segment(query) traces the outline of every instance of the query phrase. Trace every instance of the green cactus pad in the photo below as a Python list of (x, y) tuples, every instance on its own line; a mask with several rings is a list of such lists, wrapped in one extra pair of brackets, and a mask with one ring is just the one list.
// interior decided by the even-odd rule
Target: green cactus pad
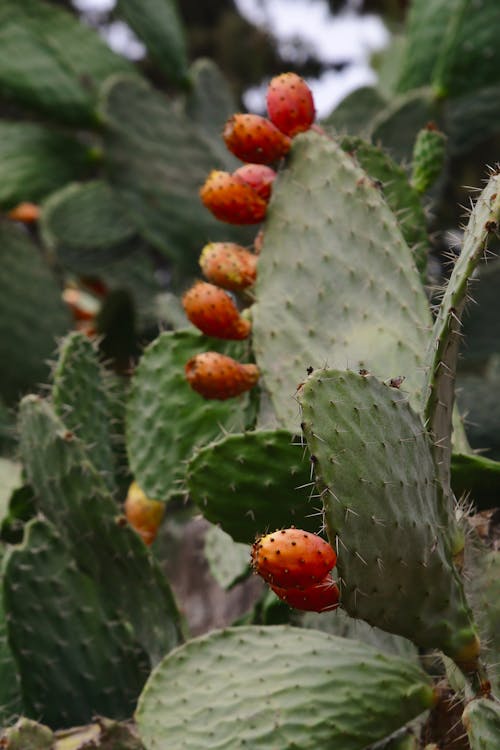
[(341, 147), (346, 151), (354, 155), (362, 168), (374, 179), (382, 182), (382, 192), (389, 206), (396, 216), (404, 238), (412, 250), (415, 262), (425, 283), (429, 240), (426, 227), (426, 220), (419, 194), (410, 184), (405, 170), (380, 148), (376, 147), (361, 139), (348, 136), (340, 140)]
[(459, 658), (462, 647), (475, 641), (475, 630), (460, 579), (451, 561), (457, 535), (453, 520), (436, 481), (430, 442), (419, 417), (410, 408), (405, 393), (372, 377), (334, 370), (319, 370), (311, 375), (300, 391), (304, 431), (315, 465), (325, 507), (325, 518), (332, 545), (336, 543), (338, 555), (337, 568), (341, 585), (341, 604), (349, 613), (383, 629), (406, 637), (423, 648), (439, 648), (454, 658)]
[(433, 692), (428, 678), (416, 665), (401, 659), (387, 656), (364, 644), (314, 631), (282, 626), (268, 627), (242, 627), (219, 631), (191, 641), (162, 662), (150, 677), (141, 697), (136, 715), (140, 735), (148, 750), (163, 748), (194, 750), (206, 745), (215, 750), (231, 748), (316, 750), (320, 747), (337, 747), (343, 750), (359, 750), (389, 734), (433, 704)]
[(414, 402), (421, 385), (421, 366), (427, 344), (431, 320), (427, 302), (411, 253), (400, 232), (396, 219), (373, 182), (341, 148), (328, 138), (313, 133), (296, 136), (287, 169), (280, 174), (271, 201), (264, 234), (264, 247), (259, 259), (258, 276), (255, 288), (257, 301), (252, 309), (254, 352), (266, 387), (269, 392), (280, 425), (294, 431), (298, 425), (298, 411), (294, 394), (310, 366), (365, 367), (384, 378), (388, 372), (406, 377), (405, 385)]
[(114, 491), (115, 458), (113, 454), (111, 430), (111, 410), (110, 395), (106, 386), (106, 376), (99, 362), (95, 347), (83, 333), (75, 332), (65, 338), (60, 344), (58, 361), (53, 372), (52, 400), (55, 411), (67, 427), (86, 445), (89, 459), (100, 474), (109, 490)]
[[(7, 613), (5, 610), (2, 593), (0, 596), (0, 674), (2, 678), (0, 681), (0, 727), (4, 726), (11, 723), (13, 718), (22, 713), (22, 705), (20, 689), (18, 669), (10, 646), (8, 642), (7, 621)], [(7, 547), (0, 540), (0, 581), (3, 590), (3, 571), (4, 561), (7, 551)]]
[(313, 493), (310, 462), (292, 434), (284, 430), (264, 430), (226, 436), (194, 453), (187, 467), (187, 483), (190, 495), (208, 520), (219, 525), (237, 541), (251, 544), (257, 536), (279, 528), (295, 526), (317, 534), (322, 526), (321, 501), (310, 498)]
[(439, 176), (443, 168), (446, 155), (446, 147), (447, 137), (432, 124), (429, 124), (418, 133), (414, 146), (412, 164), (412, 173), (411, 182), (417, 192), (422, 193), (426, 192), (434, 183)]
[(453, 452), (451, 458), (451, 486), (456, 498), (467, 497), (468, 501), (472, 502), (477, 512), (497, 507), (500, 494), (500, 462), (476, 454), (463, 454)]
[(110, 181), (117, 191), (130, 218), (149, 242), (183, 269), (195, 275), (200, 250), (207, 240), (233, 240), (251, 241), (252, 234), (217, 221), (201, 203), (198, 192), (212, 169), (226, 169), (226, 164), (233, 165), (232, 157), (227, 163), (222, 163), (220, 149), (214, 148), (208, 135), (162, 95), (145, 82), (132, 77), (113, 77), (103, 89), (101, 110), (106, 129), (105, 152)]
[(468, 563), (466, 556), (466, 580), (465, 584), (467, 593), (477, 617), (481, 640), (485, 643), (484, 655), (486, 666), (491, 665), (489, 676), (491, 680), (493, 691), (496, 695), (500, 695), (500, 674), (497, 667), (498, 656), (500, 652), (500, 551), (487, 549), (481, 541), (475, 540), (477, 548), (472, 551), (472, 560)]
[(176, 2), (172, 0), (118, 0), (116, 12), (124, 18), (126, 22), (143, 42), (152, 58), (160, 70), (174, 83), (186, 83), (188, 70), (186, 45), (184, 37), (184, 32)]
[(20, 448), (25, 469), (31, 484), (36, 489), (39, 511), (60, 530), (79, 568), (99, 583), (99, 592), (105, 602), (121, 620), (126, 621), (153, 665), (181, 640), (180, 618), (170, 588), (160, 567), (137, 534), (124, 521), (116, 504), (108, 493), (104, 481), (91, 464), (83, 444), (56, 416), (47, 403), (37, 397), (26, 397), (20, 405)]
[(0, 12), (0, 86), (4, 94), (20, 104), (66, 122), (82, 125), (95, 122), (94, 105), (99, 84), (113, 73), (133, 72), (133, 66), (123, 57), (112, 52), (98, 34), (66, 11), (40, 0), (23, 0), (22, 6), (15, 0), (2, 0)]
[(417, 0), (412, 3), (407, 26), (408, 41), (405, 55), (402, 61), (400, 79), (398, 85), (400, 91), (431, 83), (438, 97), (451, 96), (478, 89), (487, 84), (500, 81), (500, 52), (497, 42), (497, 32), (500, 21), (500, 8), (496, 0), (484, 0), (476, 6), (462, 0)]
[(99, 590), (99, 583), (78, 569), (62, 537), (48, 521), (36, 518), (27, 525), (23, 546), (12, 548), (6, 561), (4, 579), (4, 603), (9, 615), (8, 625), (9, 641), (19, 666), (24, 707), (29, 717), (40, 719), (55, 728), (89, 721), (96, 712), (115, 718), (125, 718), (130, 715), (149, 670), (147, 655), (136, 640), (127, 621), (117, 616)]
[(481, 698), (473, 700), (467, 704), (462, 717), (462, 721), (466, 729), (470, 744), (472, 750), (497, 750), (499, 744), (500, 732), (500, 702), (497, 700), (492, 700)]
[(85, 183), (73, 183), (52, 194), (44, 204), (40, 224), (44, 244), (55, 252), (61, 264), (67, 268), (79, 272), (95, 273), (97, 268), (124, 257), (134, 249), (140, 241), (135, 227), (126, 214), (110, 185), (103, 180), (95, 180)]
[(237, 543), (219, 527), (211, 525), (207, 530), (204, 541), (204, 553), (208, 563), (211, 574), (221, 587), (227, 589), (250, 574), (250, 547), (246, 544)]
[(215, 439), (224, 431), (240, 432), (244, 427), (244, 410), (248, 401), (248, 394), (226, 401), (206, 400), (190, 388), (185, 377), (184, 366), (190, 358), (203, 351), (211, 350), (220, 351), (244, 362), (245, 345), (212, 339), (190, 330), (163, 333), (145, 350), (133, 378), (127, 408), (127, 447), (130, 465), (136, 480), (149, 497), (164, 501), (183, 490), (185, 463), (194, 449)]
[(1, 745), (8, 750), (53, 750), (54, 746), (54, 735), (49, 727), (27, 718), (23, 717), (18, 720), (16, 724), (6, 729), (0, 738), (5, 744)]
[(44, 198), (47, 194), (84, 174), (88, 165), (87, 148), (72, 138), (34, 123), (24, 122), (2, 121), (0, 125), (0, 207), (10, 208), (23, 201), (37, 202)]
[(450, 475), (452, 420), (455, 392), (454, 387), (458, 353), (461, 340), (461, 320), (467, 297), (470, 279), (475, 269), (487, 251), (488, 241), (497, 230), (500, 219), (500, 172), (492, 174), (487, 185), (479, 196), (470, 216), (464, 235), (462, 249), (448, 282), (434, 325), (425, 362), (426, 380), (423, 395), (423, 409), (426, 426), (433, 439), (435, 458), (440, 480), (446, 495), (450, 495)]
[(7, 403), (17, 400), (22, 393), (47, 379), (49, 371), (47, 361), (56, 348), (55, 340), (70, 328), (70, 315), (61, 298), (61, 292), (55, 277), (41, 255), (38, 247), (21, 228), (10, 222), (0, 220), (0, 264), (2, 271), (0, 275), (0, 358), (2, 362), (0, 377), (0, 394)]

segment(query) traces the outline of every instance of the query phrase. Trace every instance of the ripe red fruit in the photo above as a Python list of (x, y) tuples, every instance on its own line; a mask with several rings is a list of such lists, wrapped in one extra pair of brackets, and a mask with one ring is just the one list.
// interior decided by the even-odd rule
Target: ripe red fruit
[(252, 564), (256, 572), (273, 586), (295, 589), (307, 588), (323, 580), (329, 571), (336, 565), (336, 553), (327, 542), (317, 535), (293, 527), (288, 529), (279, 530), (261, 537), (254, 544), (251, 551)]
[(151, 545), (155, 539), (163, 518), (165, 510), (165, 503), (155, 500), (149, 499), (134, 480), (129, 488), (124, 508), (126, 517), (129, 523), (137, 532), (142, 538), (146, 545)]
[(204, 277), (214, 284), (225, 289), (236, 291), (244, 289), (255, 282), (256, 276), (257, 256), (236, 243), (226, 242), (212, 242), (203, 247), (199, 261)]
[(272, 586), (270, 587), (280, 599), (286, 602), (289, 606), (299, 610), (308, 611), (320, 612), (332, 610), (338, 608), (339, 598), (339, 589), (329, 573), (323, 580), (313, 586), (301, 589)]
[(216, 399), (223, 400), (237, 396), (250, 389), (258, 382), (259, 372), (257, 366), (253, 364), (242, 364), (228, 356), (214, 352), (205, 352), (192, 357), (185, 366), (185, 374), (190, 386), (207, 399)]
[(241, 316), (231, 297), (222, 289), (210, 283), (198, 281), (183, 295), (182, 302), (188, 319), (206, 335), (224, 339), (239, 340), (247, 338), (251, 329), (250, 322)]
[(252, 187), (263, 200), (268, 201), (271, 195), (273, 183), (277, 175), (275, 171), (269, 166), (262, 164), (246, 164), (234, 171), (233, 177), (241, 179)]
[(297, 74), (289, 72), (281, 74), (272, 79), (268, 87), (266, 98), (269, 117), (273, 124), (282, 132), (288, 136), (292, 137), (298, 133), (308, 130), (314, 122), (315, 110), (312, 93), (306, 82)]
[(259, 115), (251, 114), (236, 114), (227, 120), (223, 132), (223, 138), (228, 149), (242, 161), (260, 164), (272, 164), (288, 153), (291, 143), (290, 139), (285, 135), (268, 119)]
[(260, 223), (266, 216), (267, 204), (248, 183), (224, 171), (212, 170), (200, 191), (200, 196), (203, 203), (212, 213), (216, 218), (227, 223), (240, 225)]

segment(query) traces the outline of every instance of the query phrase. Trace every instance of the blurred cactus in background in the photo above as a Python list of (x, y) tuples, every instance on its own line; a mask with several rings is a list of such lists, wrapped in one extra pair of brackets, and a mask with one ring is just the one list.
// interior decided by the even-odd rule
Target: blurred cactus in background
[[(111, 51), (92, 28), (50, 0), (4, 0), (0, 9), (0, 322), (0, 573), (0, 746), (13, 750), (141, 750), (251, 747), (356, 750), (496, 750), (500, 742), (498, 493), (500, 489), (498, 392), (500, 352), (495, 312), (500, 205), (498, 89), (500, 85), (499, 8), (493, 0), (472, 3), (411, 2), (405, 24), (391, 2), (382, 4), (405, 38), (397, 50), (399, 75), (349, 95), (331, 115), (318, 123), (305, 82), (283, 75), (264, 129), (261, 118), (235, 117), (243, 76), (227, 77), (210, 58), (192, 59), (193, 50), (217, 50), (215, 28), (198, 29), (172, 0), (119, 0), (114, 11), (145, 45), (146, 57), (136, 64)], [(316, 576), (289, 587), (267, 575), (272, 591), (251, 575), (250, 545), (265, 536), (277, 558), (286, 556), (271, 532), (295, 527), (292, 543), (319, 535), (332, 560), (327, 572), (333, 605), (319, 612)], [(236, 604), (220, 630), (197, 626), (182, 584), (191, 523), (203, 531), (191, 548), (196, 589)], [(258, 134), (276, 131), (287, 148), (271, 153)], [(234, 153), (269, 164), (245, 169)], [(256, 66), (251, 76), (275, 74), (276, 56), (266, 69)]]

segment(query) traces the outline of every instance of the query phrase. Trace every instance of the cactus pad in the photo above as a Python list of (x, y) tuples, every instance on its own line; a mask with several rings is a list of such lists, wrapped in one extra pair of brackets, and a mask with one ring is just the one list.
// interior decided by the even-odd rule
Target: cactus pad
[(426, 348), (431, 321), (427, 303), (411, 253), (400, 232), (396, 220), (372, 180), (331, 140), (313, 133), (294, 137), (289, 165), (276, 181), (265, 227), (263, 251), (259, 258), (256, 292), (257, 301), (253, 308), (253, 344), (257, 362), (281, 426), (297, 430), (298, 412), (293, 396), (308, 367), (365, 367), (384, 378), (388, 372), (406, 376), (406, 387), (415, 402), (421, 383), (420, 368)]
[(304, 450), (294, 439), (292, 434), (284, 430), (263, 430), (227, 436), (202, 448), (193, 455), (187, 468), (187, 483), (190, 495), (208, 520), (218, 524), (237, 541), (251, 543), (259, 535), (278, 528), (294, 525), (312, 532), (318, 532), (322, 524), (320, 501), (309, 500), (312, 491), (310, 463), (304, 455)]
[(500, 703), (496, 700), (491, 700), (483, 698), (474, 700), (468, 703), (463, 713), (462, 720), (467, 732), (470, 744), (471, 750), (497, 750), (500, 736)]
[(331, 370), (320, 370), (311, 375), (300, 391), (304, 431), (316, 467), (319, 485), (323, 490), (326, 523), (332, 545), (337, 535), (338, 569), (341, 586), (341, 604), (349, 613), (383, 629), (406, 637), (424, 648), (440, 648), (452, 657), (459, 657), (462, 647), (475, 641), (475, 631), (460, 579), (451, 561), (457, 534), (451, 515), (441, 495), (436, 479), (429, 439), (418, 416), (410, 408), (404, 393), (369, 376)]
[(209, 442), (219, 436), (222, 431), (240, 431), (244, 428), (243, 411), (249, 399), (246, 395), (223, 402), (205, 400), (190, 388), (185, 377), (184, 366), (191, 357), (202, 351), (210, 350), (221, 351), (242, 361), (243, 345), (213, 340), (189, 330), (162, 333), (145, 351), (133, 377), (127, 409), (127, 447), (130, 465), (135, 478), (148, 497), (166, 501), (171, 496), (182, 491), (186, 461), (195, 447)]
[(303, 629), (275, 626), (271, 627), (242, 627), (215, 632), (191, 641), (162, 662), (150, 677), (141, 697), (136, 715), (140, 735), (149, 750), (154, 750), (168, 746), (196, 750), (209, 743), (212, 750), (251, 746), (254, 750), (300, 748), (304, 750), (315, 750), (319, 747), (340, 747), (344, 750), (359, 750), (391, 733), (433, 704), (433, 693), (426, 675), (411, 662), (381, 654), (371, 647), (354, 641)]

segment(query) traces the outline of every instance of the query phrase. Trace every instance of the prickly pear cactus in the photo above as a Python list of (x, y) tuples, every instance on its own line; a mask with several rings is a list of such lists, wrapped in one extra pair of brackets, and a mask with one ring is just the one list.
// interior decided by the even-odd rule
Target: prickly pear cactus
[(314, 463), (325, 508), (325, 519), (331, 542), (337, 544), (342, 606), (351, 614), (381, 628), (407, 637), (424, 648), (439, 648), (460, 662), (468, 648), (477, 649), (477, 636), (461, 582), (452, 562), (456, 547), (462, 548), (463, 540), (436, 480), (430, 441), (419, 418), (411, 409), (403, 392), (368, 375), (328, 369), (314, 372), (300, 390), (299, 398), (302, 409), (302, 425)]

